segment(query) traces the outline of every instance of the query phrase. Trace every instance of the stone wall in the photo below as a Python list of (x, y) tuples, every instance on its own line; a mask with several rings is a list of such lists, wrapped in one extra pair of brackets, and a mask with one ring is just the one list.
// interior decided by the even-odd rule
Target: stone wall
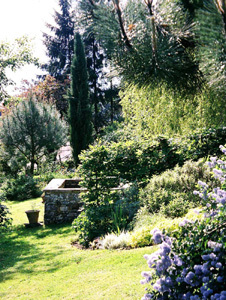
[(53, 224), (57, 224), (71, 222), (79, 215), (82, 205), (80, 199), (80, 195), (81, 191), (86, 191), (81, 188), (64, 188), (65, 183), (65, 179), (53, 179), (47, 186), (44, 190), (43, 200), (45, 205), (44, 214), (44, 222), (46, 225)]

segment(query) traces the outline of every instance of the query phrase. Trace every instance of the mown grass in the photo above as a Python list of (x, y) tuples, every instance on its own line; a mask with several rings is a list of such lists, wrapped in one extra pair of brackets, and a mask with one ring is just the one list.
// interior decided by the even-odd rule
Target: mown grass
[[(71, 245), (74, 235), (73, 229), (70, 224), (58, 226), (44, 226), (40, 228), (25, 228), (23, 224), (27, 222), (24, 211), (31, 208), (31, 203), (42, 203), (40, 198), (17, 203), (12, 201), (9, 205), (11, 209), (14, 221), (12, 230), (1, 236), (0, 245), (0, 299), (86, 299), (99, 300), (103, 299), (107, 300), (140, 299), (145, 292), (144, 287), (140, 284), (141, 276), (141, 272), (148, 269), (146, 262), (143, 257), (144, 254), (150, 253), (155, 249), (152, 247), (130, 250), (117, 250), (113, 251), (103, 250), (81, 250), (76, 248)], [(40, 222), (43, 217), (43, 208), (41, 204), (41, 215)]]

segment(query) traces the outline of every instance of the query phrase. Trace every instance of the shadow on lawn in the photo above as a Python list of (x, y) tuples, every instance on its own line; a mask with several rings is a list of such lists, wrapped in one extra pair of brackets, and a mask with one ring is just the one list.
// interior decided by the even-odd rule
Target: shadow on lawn
[(57, 259), (57, 257), (63, 254), (65, 250), (62, 245), (54, 244), (53, 248), (45, 249), (45, 243), (44, 239), (53, 236), (60, 235), (60, 237), (68, 236), (72, 232), (71, 225), (50, 226), (41, 228), (25, 228), (21, 226), (13, 227), (13, 230), (5, 233), (6, 234), (0, 236), (0, 281), (11, 278), (16, 273), (28, 273), (26, 274), (45, 272), (53, 272), (67, 265), (68, 263), (61, 259)]

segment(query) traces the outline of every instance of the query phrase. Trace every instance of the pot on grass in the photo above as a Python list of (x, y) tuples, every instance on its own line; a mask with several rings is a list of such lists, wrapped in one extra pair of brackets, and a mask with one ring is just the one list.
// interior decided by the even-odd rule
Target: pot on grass
[(25, 211), (25, 212), (27, 215), (29, 222), (29, 224), (37, 224), (38, 222), (39, 212), (41, 211), (37, 210), (27, 210), (29, 211)]

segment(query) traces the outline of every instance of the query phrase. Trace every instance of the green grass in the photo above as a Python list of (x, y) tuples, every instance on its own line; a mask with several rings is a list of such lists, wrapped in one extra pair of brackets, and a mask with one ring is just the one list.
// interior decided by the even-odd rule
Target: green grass
[(41, 204), (41, 198), (20, 202), (12, 202), (7, 204), (11, 209), (14, 221), (12, 230), (4, 235), (0, 240), (0, 299), (72, 299), (109, 300), (140, 299), (145, 292), (145, 287), (140, 284), (141, 276), (141, 272), (148, 269), (147, 263), (143, 257), (144, 254), (153, 252), (154, 248), (150, 247), (131, 250), (117, 250), (113, 251), (103, 250), (80, 250), (71, 246), (71, 241), (74, 237), (74, 232), (70, 225), (52, 226), (31, 229), (25, 228), (23, 224), (27, 222), (24, 211), (31, 208), (31, 203), (37, 202), (41, 209), (41, 222), (43, 217), (43, 204)]

